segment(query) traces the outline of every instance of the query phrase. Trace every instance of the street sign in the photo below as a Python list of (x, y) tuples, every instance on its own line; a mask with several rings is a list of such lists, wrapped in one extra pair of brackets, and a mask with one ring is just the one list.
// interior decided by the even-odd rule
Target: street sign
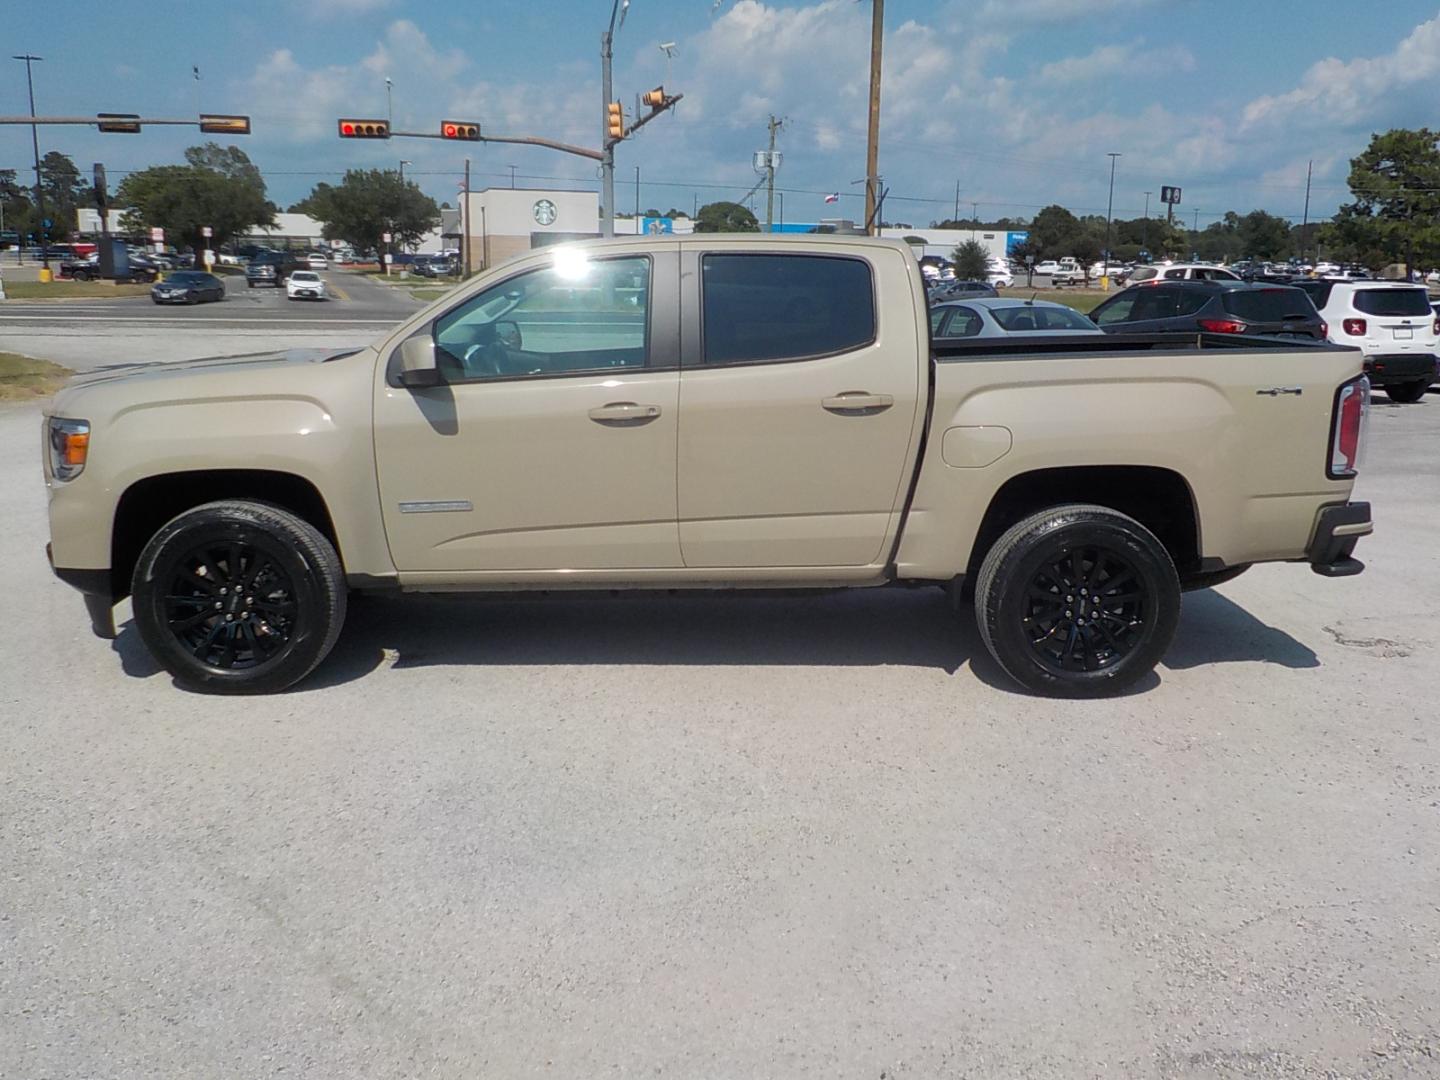
[(394, 258), (393, 254), (386, 252), (383, 260), (385, 264), (390, 264), (394, 262)]
[(42, 219), (42, 228), (49, 230), (53, 225), (53, 221), (49, 218), (44, 218), (46, 219)]
[(383, 232), (381, 238), (383, 243), (388, 244), (392, 242), (392, 234), (389, 232)]
[(150, 230), (150, 238), (153, 243), (164, 243), (164, 229), (161, 227), (152, 227)]
[(139, 121), (139, 114), (128, 114), (98, 113), (97, 118), (97, 127), (99, 131), (113, 133), (138, 133), (142, 130)]
[(213, 235), (213, 231), (212, 227), (207, 225), (202, 227), (201, 232), (203, 238), (211, 238)]
[(236, 135), (249, 135), (251, 131), (250, 120), (249, 116), (216, 114), (201, 114), (199, 118), (199, 130), (203, 133), (214, 133)]
[(1177, 205), (1181, 203), (1181, 198), (1182, 190), (1180, 187), (1168, 186), (1162, 186), (1161, 190), (1160, 201), (1164, 204)]
[(202, 261), (208, 268), (213, 266), (215, 262), (215, 252), (211, 249), (206, 248), (202, 254)]

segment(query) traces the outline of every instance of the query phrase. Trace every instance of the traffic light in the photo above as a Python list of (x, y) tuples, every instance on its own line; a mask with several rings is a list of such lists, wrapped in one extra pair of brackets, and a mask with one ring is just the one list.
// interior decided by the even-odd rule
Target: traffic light
[(236, 135), (251, 135), (250, 119), (248, 116), (212, 114), (202, 114), (199, 118), (199, 128), (200, 132)]
[(139, 114), (125, 114), (99, 113), (97, 117), (97, 127), (100, 132), (121, 133), (140, 133)]
[(619, 140), (625, 138), (625, 129), (623, 107), (619, 101), (614, 101), (607, 104), (607, 133), (610, 139)]
[(389, 123), (385, 120), (375, 119), (347, 119), (343, 118), (338, 120), (338, 126), (339, 136), (343, 138), (371, 138), (388, 139), (390, 135)]
[(642, 97), (642, 103), (647, 106), (653, 109), (662, 108), (665, 104), (665, 93), (663, 87), (658, 87), (645, 93)]
[(481, 141), (480, 125), (476, 123), (446, 120), (441, 122), (441, 134), (444, 139), (470, 141)]

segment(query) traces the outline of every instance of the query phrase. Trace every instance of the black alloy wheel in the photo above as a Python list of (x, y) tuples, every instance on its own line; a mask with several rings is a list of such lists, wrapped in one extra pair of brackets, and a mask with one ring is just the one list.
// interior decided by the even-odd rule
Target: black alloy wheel
[(212, 693), (261, 693), (282, 690), (305, 676), (328, 654), (338, 636), (345, 612), (345, 584), (338, 555), (325, 537), (308, 522), (278, 507), (244, 501), (210, 503), (178, 516), (158, 532), (142, 554), (136, 568), (133, 586), (135, 621), (149, 651), (183, 686)]
[(976, 588), (977, 619), (985, 645), (1008, 674), (1030, 690), (1067, 696), (1096, 696), (1124, 690), (1155, 667), (1173, 638), (1180, 610), (1180, 584), (1170, 555), (1154, 535), (1137, 521), (1106, 507), (1074, 504), (1045, 509), (1017, 523), (994, 543), (982, 564)]

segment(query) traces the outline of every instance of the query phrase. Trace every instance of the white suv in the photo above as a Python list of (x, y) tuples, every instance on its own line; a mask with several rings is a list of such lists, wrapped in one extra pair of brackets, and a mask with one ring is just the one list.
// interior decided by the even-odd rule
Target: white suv
[(1197, 280), (1240, 281), (1239, 276), (1228, 270), (1211, 264), (1191, 263), (1175, 263), (1139, 266), (1134, 269), (1129, 276), (1127, 284), (1132, 285), (1151, 280)]
[(1328, 340), (1362, 349), (1365, 369), (1373, 385), (1384, 387), (1388, 396), (1397, 403), (1417, 403), (1440, 374), (1440, 316), (1431, 308), (1426, 287), (1397, 282), (1336, 280), (1328, 279), (1296, 283), (1308, 293), (1328, 327)]

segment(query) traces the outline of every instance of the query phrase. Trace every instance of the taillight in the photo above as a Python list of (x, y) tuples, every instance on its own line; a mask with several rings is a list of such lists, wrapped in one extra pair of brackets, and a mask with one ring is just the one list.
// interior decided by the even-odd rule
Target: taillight
[(1343, 320), (1342, 326), (1345, 333), (1352, 336), (1362, 336), (1366, 334), (1367, 330), (1367, 320), (1360, 318), (1348, 318)]
[(1328, 338), (1329, 332), (1328, 323), (1322, 320), (1320, 323), (1319, 332), (1321, 338)]
[(1339, 387), (1334, 408), (1330, 458), (1326, 474), (1332, 479), (1349, 479), (1356, 475), (1362, 447), (1365, 422), (1369, 406), (1371, 390), (1368, 378), (1364, 375)]
[(1217, 333), (1242, 334), (1247, 333), (1248, 327), (1246, 323), (1234, 320), (1220, 319), (1200, 319), (1199, 324), (1202, 330)]
[(1440, 316), (1437, 316), (1432, 323), (1432, 333), (1437, 336), (1440, 336)]

